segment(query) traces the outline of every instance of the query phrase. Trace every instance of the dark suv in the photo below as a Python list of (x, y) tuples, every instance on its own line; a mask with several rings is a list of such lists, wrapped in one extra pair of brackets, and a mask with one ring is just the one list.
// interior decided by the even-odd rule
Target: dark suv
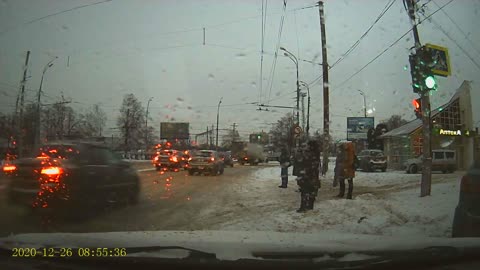
[(387, 168), (387, 160), (382, 150), (377, 150), (371, 149), (369, 150), (365, 150), (361, 151), (359, 155), (357, 157), (359, 161), (359, 169), (361, 169), (366, 172), (370, 172), (379, 169), (383, 172), (385, 172)]
[(108, 148), (91, 143), (79, 142), (60, 142), (45, 145), (41, 147), (34, 157), (18, 159), (9, 164), (8, 170), (2, 169), (9, 179), (8, 192), (9, 203), (28, 206), (39, 209), (45, 208), (69, 211), (73, 208), (88, 211), (101, 204), (122, 202), (134, 204), (138, 202), (140, 189), (139, 178), (136, 172), (129, 163), (122, 160)]
[(210, 150), (200, 150), (192, 153), (192, 155), (188, 170), (190, 176), (196, 172), (201, 173), (208, 173), (214, 176), (218, 174), (223, 174), (224, 170), (224, 163), (220, 157), (218, 152)]

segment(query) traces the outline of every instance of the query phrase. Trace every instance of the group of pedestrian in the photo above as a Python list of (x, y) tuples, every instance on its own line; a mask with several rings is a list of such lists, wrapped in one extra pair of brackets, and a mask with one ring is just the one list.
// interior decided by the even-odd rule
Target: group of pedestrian
[[(288, 168), (293, 165), (293, 175), (297, 176), (296, 180), (299, 187), (299, 191), (301, 195), (300, 206), (296, 212), (305, 212), (313, 209), (315, 200), (318, 194), (318, 191), (321, 185), (320, 178), (321, 164), (319, 143), (315, 140), (311, 140), (306, 143), (302, 144), (301, 147), (296, 149), (294, 156), (289, 155), (287, 148), (283, 148), (279, 159), (281, 170), (281, 184), (278, 188), (287, 188), (288, 184)], [(355, 176), (355, 169), (357, 165), (357, 161), (353, 143), (347, 142), (340, 144), (337, 148), (337, 152), (335, 164), (333, 186), (336, 187), (340, 182), (340, 189), (339, 194), (335, 197), (343, 198), (345, 194), (345, 180), (348, 181), (347, 199), (352, 199), (353, 187), (353, 179)]]

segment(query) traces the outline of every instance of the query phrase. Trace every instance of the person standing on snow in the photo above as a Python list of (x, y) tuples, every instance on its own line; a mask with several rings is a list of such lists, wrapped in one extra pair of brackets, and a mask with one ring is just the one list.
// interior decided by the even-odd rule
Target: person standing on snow
[[(353, 179), (355, 176), (355, 159), (356, 157), (353, 143), (350, 142), (339, 145), (339, 151), (337, 155), (336, 165), (335, 172), (335, 179), (339, 181), (340, 185), (340, 189), (339, 193), (336, 197), (343, 198), (345, 193), (345, 179), (349, 180), (348, 181), (348, 186), (347, 199), (352, 199), (353, 187)], [(335, 187), (335, 181), (334, 184)]]
[(287, 188), (288, 182), (288, 168), (290, 165), (290, 156), (286, 148), (284, 146), (281, 151), (281, 156), (280, 154), (279, 160), (281, 168), (281, 180), (282, 182), (279, 188)]
[(319, 173), (320, 154), (319, 150), (318, 145), (315, 141), (309, 141), (308, 144), (304, 145), (301, 154), (298, 159), (298, 171), (297, 184), (299, 185), (301, 194), (301, 202), (300, 207), (296, 212), (304, 212), (308, 210), (313, 210), (314, 202), (318, 193), (318, 190), (320, 186)]

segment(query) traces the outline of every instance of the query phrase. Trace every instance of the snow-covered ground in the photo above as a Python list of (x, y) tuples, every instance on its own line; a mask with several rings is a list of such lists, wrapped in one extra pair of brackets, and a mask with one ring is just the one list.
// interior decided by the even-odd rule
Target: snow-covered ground
[(362, 234), (395, 236), (402, 235), (413, 235), (435, 237), (449, 237), (455, 208), (458, 201), (460, 172), (453, 174), (434, 174), (431, 196), (420, 197), (420, 174), (411, 175), (399, 171), (371, 173), (358, 172), (355, 179), (354, 200), (338, 199), (333, 196), (338, 192), (338, 188), (332, 188), (332, 163), (329, 172), (322, 182), (322, 186), (313, 211), (305, 213), (296, 213), (294, 209), (298, 208), (300, 194), (296, 192), (297, 186), (293, 176), (288, 177), (290, 181), (288, 189), (278, 189), (277, 186), (280, 182), (280, 169), (276, 167), (264, 167), (249, 176), (242, 185), (232, 187), (232, 192), (241, 192), (245, 194), (245, 201), (214, 205), (208, 210), (209, 214), (218, 213), (222, 214), (231, 213), (231, 218), (226, 222), (218, 223), (210, 229), (221, 230), (304, 232), (302, 233), (322, 232)]

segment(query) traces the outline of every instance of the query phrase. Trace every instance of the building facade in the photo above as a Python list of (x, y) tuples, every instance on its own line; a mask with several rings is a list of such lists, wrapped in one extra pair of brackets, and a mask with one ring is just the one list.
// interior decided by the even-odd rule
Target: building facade
[[(474, 156), (478, 157), (479, 150), (478, 143), (478, 133), (474, 129), (472, 110), (471, 94), (471, 82), (465, 80), (450, 100), (449, 102), (431, 111), (432, 130), (431, 145), (431, 150), (440, 149), (456, 150), (457, 167), (462, 170), (468, 168), (474, 160)], [(396, 129), (390, 131), (381, 136), (384, 141), (384, 152), (387, 157), (387, 161), (390, 169), (400, 169), (405, 161), (418, 156), (422, 154), (423, 138), (422, 119), (416, 119)]]

